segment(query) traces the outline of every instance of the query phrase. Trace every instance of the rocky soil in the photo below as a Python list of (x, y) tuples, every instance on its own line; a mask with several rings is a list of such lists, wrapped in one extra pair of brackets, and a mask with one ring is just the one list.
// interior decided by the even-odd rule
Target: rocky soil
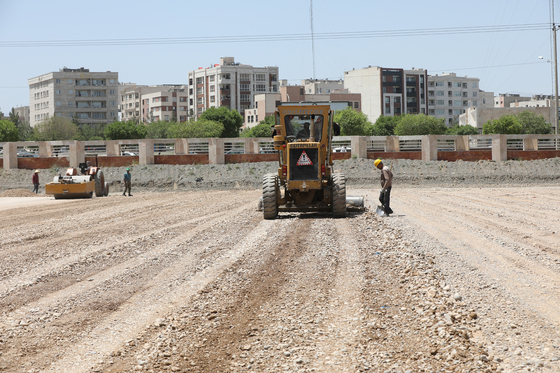
[[(560, 180), (560, 158), (531, 161), (522, 161), (512, 160), (499, 163), (491, 161), (467, 162), (451, 162), (439, 161), (427, 162), (416, 160), (387, 160), (386, 164), (391, 165), (395, 176), (395, 184), (412, 187), (468, 187), (510, 185), (557, 185)], [(258, 189), (262, 187), (262, 175), (271, 172), (276, 172), (277, 162), (261, 162), (218, 165), (132, 165), (133, 187), (152, 191), (230, 189)], [(378, 183), (379, 171), (375, 168), (371, 159), (350, 159), (335, 162), (335, 170), (342, 172), (346, 175), (348, 185), (355, 187), (369, 187)], [(32, 189), (31, 178), (32, 170), (0, 170), (0, 192), (10, 189), (23, 188)], [(103, 168), (107, 182), (111, 182), (113, 192), (121, 186), (126, 167)], [(44, 184), (51, 181), (57, 172), (54, 168), (40, 171), (41, 189), (44, 193)]]
[[(560, 160), (541, 161), (492, 163), (394, 161), (395, 184), (392, 196), (393, 217), (382, 218), (374, 214), (379, 178), (371, 160), (347, 160), (334, 166), (348, 175), (348, 195), (365, 195), (369, 211), (351, 214), (345, 219), (333, 219), (327, 214), (281, 214), (277, 220), (265, 221), (256, 209), (261, 175), (274, 169), (274, 163), (209, 166), (133, 166), (133, 198), (114, 193), (108, 197), (69, 201), (23, 209), (0, 204), (0, 371), (13, 372), (495, 372), (560, 372), (560, 242), (558, 238), (560, 222)], [(1, 172), (0, 181), (3, 189), (29, 188), (31, 171), (14, 170)], [(124, 169), (106, 169), (106, 177), (117, 185)], [(41, 175), (42, 184), (54, 170), (46, 170)]]

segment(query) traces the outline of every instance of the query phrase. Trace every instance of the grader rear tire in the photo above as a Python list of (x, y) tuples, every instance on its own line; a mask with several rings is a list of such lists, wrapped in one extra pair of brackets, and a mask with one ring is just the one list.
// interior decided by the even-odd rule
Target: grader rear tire
[(274, 219), (278, 216), (277, 195), (277, 175), (272, 173), (266, 174), (263, 178), (263, 213), (264, 219)]
[(333, 194), (332, 213), (334, 218), (342, 218), (346, 217), (346, 191), (345, 178), (343, 174), (339, 173), (334, 173), (332, 181), (332, 196)]
[(96, 197), (102, 197), (104, 194), (104, 188), (105, 184), (104, 175), (102, 170), (98, 170), (95, 176), (95, 193)]

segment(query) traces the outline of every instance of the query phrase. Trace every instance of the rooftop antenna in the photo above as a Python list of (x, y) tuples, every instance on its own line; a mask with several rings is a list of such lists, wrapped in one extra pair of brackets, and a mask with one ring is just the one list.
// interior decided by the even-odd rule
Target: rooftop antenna
[(313, 72), (313, 80), (315, 80), (315, 59), (314, 44), (314, 40), (313, 21), (313, 2), (314, 1), (310, 0), (310, 20), (311, 32), (312, 48), (312, 52)]

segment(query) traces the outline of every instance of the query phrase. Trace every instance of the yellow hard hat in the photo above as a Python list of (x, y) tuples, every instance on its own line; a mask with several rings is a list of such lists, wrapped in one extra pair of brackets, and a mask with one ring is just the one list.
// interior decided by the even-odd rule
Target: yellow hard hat
[(376, 167), (382, 162), (381, 159), (378, 159), (374, 161), (374, 164)]

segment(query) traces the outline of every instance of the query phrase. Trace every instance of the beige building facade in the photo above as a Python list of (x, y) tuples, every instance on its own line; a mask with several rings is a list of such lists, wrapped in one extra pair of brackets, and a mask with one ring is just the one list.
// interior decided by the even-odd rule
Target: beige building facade
[(149, 121), (152, 117), (156, 120), (171, 120), (171, 118), (176, 117), (176, 121), (186, 121), (188, 118), (188, 87), (185, 85), (167, 85), (147, 86), (132, 84), (126, 84), (120, 91), (120, 105), (121, 119), (126, 121), (130, 120), (137, 119), (141, 122)]
[(30, 91), (30, 126), (35, 126), (49, 117), (57, 116), (69, 119), (77, 117), (81, 125), (95, 125), (106, 124), (118, 119), (118, 72), (91, 72), (86, 68), (70, 69), (65, 67), (58, 72), (52, 72), (28, 79)]
[(428, 75), (428, 114), (437, 118), (444, 118), (446, 126), (451, 126), (458, 121), (459, 116), (464, 113), (470, 107), (479, 107), (482, 103), (479, 93), (479, 78), (473, 78), (457, 76), (455, 73), (445, 73), (441, 75)]
[(381, 116), (395, 116), (405, 114), (427, 114), (428, 109), (427, 100), (427, 84), (428, 78), (427, 71), (423, 69), (412, 69), (408, 70), (397, 68), (369, 67), (363, 69), (346, 71), (344, 77), (344, 88), (351, 93), (360, 93), (361, 111), (367, 115), (369, 120), (373, 123)]
[(505, 115), (516, 115), (524, 111), (529, 111), (538, 115), (542, 115), (547, 122), (551, 123), (551, 108), (545, 107), (518, 107), (496, 108), (485, 108), (469, 107), (465, 113), (459, 116), (459, 125), (470, 125), (476, 128), (481, 132), (484, 124), (491, 120), (496, 120)]

